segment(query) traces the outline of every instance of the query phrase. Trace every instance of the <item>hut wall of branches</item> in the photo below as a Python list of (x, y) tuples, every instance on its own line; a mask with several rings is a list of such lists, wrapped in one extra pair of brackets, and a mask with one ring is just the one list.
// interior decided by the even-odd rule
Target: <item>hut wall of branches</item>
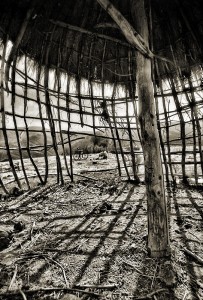
[[(115, 63), (115, 84), (109, 84), (98, 80), (96, 70), (89, 70), (89, 81), (79, 76), (69, 75), (58, 68), (49, 69), (36, 63), (25, 55), (22, 56), (12, 64), (7, 88), (4, 84), (4, 73), (2, 72), (1, 115), (2, 124), (1, 129), (1, 149), (8, 158), (13, 178), (21, 189), (21, 181), (25, 180), (28, 188), (30, 187), (29, 180), (30, 167), (26, 170), (24, 158), (28, 158), (33, 168), (34, 173), (31, 177), (36, 176), (41, 184), (45, 185), (50, 174), (49, 160), (50, 148), (56, 159), (56, 177), (58, 183), (64, 183), (64, 176), (68, 176), (73, 179), (72, 143), (77, 139), (77, 134), (99, 136), (104, 137), (108, 130), (107, 138), (113, 142), (117, 158), (119, 176), (123, 169), (130, 180), (129, 171), (124, 156), (124, 151), (122, 147), (122, 141), (129, 142), (130, 153), (134, 153), (134, 144), (139, 142), (139, 132), (137, 108), (135, 89), (135, 82), (131, 81), (132, 57), (132, 51), (129, 50), (128, 73), (123, 77), (117, 74), (117, 63)], [(33, 144), (33, 132), (40, 134), (44, 144)], [(7, 43), (3, 48), (2, 70), (4, 69), (4, 61), (6, 61), (6, 50), (10, 51)], [(36, 152), (44, 157), (44, 165), (37, 165)], [(15, 161), (17, 157), (20, 161), (20, 171), (16, 172)], [(103, 55), (105, 59), (106, 40), (103, 40)], [(136, 176), (134, 156), (133, 154), (132, 162), (135, 177)], [(4, 180), (0, 181), (5, 192), (6, 190)], [(67, 161), (67, 152), (71, 158)], [(104, 73), (104, 67), (99, 71)], [(6, 184), (11, 183), (10, 179)], [(9, 146), (13, 144), (17, 147)]]
[[(79, 129), (85, 135), (96, 135), (96, 131), (101, 132), (101, 137), (107, 130), (111, 133), (107, 138), (113, 140), (117, 157), (119, 176), (124, 172), (130, 178), (129, 170), (124, 159), (125, 149), (122, 149), (122, 140), (128, 141), (131, 154), (134, 173), (136, 179), (135, 162), (133, 162), (135, 144), (140, 146), (140, 128), (138, 120), (138, 114), (139, 108), (136, 90), (134, 50), (127, 48), (128, 56), (126, 60), (127, 68), (127, 74), (121, 74), (122, 59), (114, 60), (115, 69), (110, 71), (115, 83), (105, 83), (96, 78), (103, 78), (108, 69), (105, 62), (105, 52), (109, 42), (102, 38), (103, 48), (103, 60), (98, 76), (98, 70), (93, 68), (88, 70), (88, 80), (78, 76), (69, 75), (59, 68), (48, 69), (35, 62), (25, 55), (19, 56), (12, 64), (9, 75), (8, 88), (4, 84), (4, 70), (6, 66), (6, 55), (9, 56), (10, 43), (2, 44), (1, 101), (1, 150), (7, 155), (14, 179), (20, 188), (21, 181), (25, 180), (28, 187), (30, 186), (27, 171), (22, 159), (29, 158), (34, 171), (33, 176), (37, 176), (41, 184), (46, 184), (49, 174), (49, 154), (51, 148), (56, 158), (56, 166), (57, 182), (64, 182), (64, 176), (69, 176), (73, 181), (73, 163), (71, 158), (67, 163), (66, 153), (72, 154), (71, 144), (75, 139)], [(158, 80), (154, 81), (156, 111), (166, 182), (175, 182), (178, 176), (186, 182), (187, 178), (193, 176), (197, 185), (198, 178), (202, 176), (203, 167), (202, 142), (202, 109), (203, 105), (202, 80), (202, 74), (201, 69), (195, 70), (189, 78), (170, 77), (161, 81), (158, 64), (154, 62)], [(30, 140), (30, 132), (39, 132), (44, 142), (44, 145), (33, 144)], [(35, 158), (36, 151), (44, 156), (44, 167), (38, 166)], [(20, 168), (23, 172), (16, 172), (14, 161), (20, 158)], [(58, 67), (60, 64), (60, 54), (65, 50), (60, 47), (58, 57)], [(7, 191), (4, 180), (1, 179), (2, 188)], [(84, 62), (77, 62), (82, 69)], [(121, 130), (126, 133), (125, 138), (122, 137)], [(12, 141), (17, 147), (12, 149)], [(165, 64), (165, 71), (167, 74), (167, 64)], [(22, 134), (25, 138), (22, 145)], [(119, 45), (116, 42), (114, 49)]]

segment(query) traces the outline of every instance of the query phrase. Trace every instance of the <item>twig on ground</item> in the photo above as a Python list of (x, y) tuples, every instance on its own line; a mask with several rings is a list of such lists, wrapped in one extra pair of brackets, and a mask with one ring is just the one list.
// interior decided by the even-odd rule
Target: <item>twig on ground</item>
[(200, 243), (198, 244), (202, 244), (199, 238), (195, 235), (193, 231), (189, 231), (188, 233), (195, 237), (198, 241), (196, 241)]
[[(118, 169), (119, 168), (113, 168), (109, 169), (101, 169), (89, 170), (85, 170), (85, 173), (94, 173), (101, 172), (114, 171)], [(74, 174), (77, 175), (79, 174)]]
[(203, 265), (203, 259), (201, 258), (197, 255), (192, 252), (186, 248), (183, 248), (183, 251), (187, 254), (192, 257), (196, 260), (202, 265)]
[(11, 290), (14, 283), (16, 279), (18, 269), (17, 271), (17, 266), (16, 264), (15, 268), (12, 279), (11, 280), (10, 284), (8, 288), (8, 292), (9, 291)]
[(65, 249), (51, 248), (43, 248), (43, 251), (52, 252), (59, 252), (64, 253), (64, 252), (69, 254), (69, 253), (73, 253), (71, 251), (69, 252), (69, 250)]
[(203, 284), (200, 279), (196, 280), (195, 279), (195, 283), (202, 289), (203, 289)]
[(35, 221), (34, 221), (31, 227), (29, 235), (29, 238), (32, 242), (32, 236), (35, 225)]
[[(128, 262), (121, 258), (121, 259), (124, 263), (132, 268), (137, 271), (140, 275), (144, 277), (153, 278), (154, 276), (147, 275), (142, 273), (138, 268), (133, 265), (131, 264), (133, 263), (128, 263)], [(155, 277), (158, 278), (160, 277)]]
[(183, 300), (186, 300), (186, 298), (188, 294), (188, 290), (186, 290), (184, 295)]
[(155, 276), (157, 271), (158, 265), (158, 264), (157, 262), (154, 273), (152, 280), (151, 286), (151, 290), (154, 284)]
[(158, 289), (144, 296), (138, 297), (133, 298), (133, 299), (140, 300), (150, 299), (156, 294), (163, 292), (168, 292), (168, 290), (166, 289)]
[(87, 176), (79, 174), (72, 174), (75, 176), (86, 178), (86, 179), (94, 181), (98, 181), (98, 179)]
[[(29, 258), (31, 257), (29, 256), (36, 257), (41, 257), (43, 258), (51, 261), (60, 267), (62, 271), (65, 282), (67, 289), (69, 286), (69, 285), (66, 275), (64, 267), (58, 262), (52, 258), (51, 258), (48, 256), (42, 253), (37, 252), (35, 253), (30, 253), (28, 257)], [(25, 255), (24, 259), (27, 258)]]
[(25, 249), (30, 247), (31, 248), (36, 242), (42, 234), (40, 231), (39, 233), (35, 235), (35, 236), (31, 238), (31, 241), (30, 238), (30, 232), (29, 235), (28, 239), (30, 240), (28, 245), (27, 245), (23, 247), (24, 251)]
[(68, 283), (64, 267), (58, 262), (51, 258), (43, 254), (42, 255), (43, 257), (51, 261), (60, 267), (62, 271), (65, 282), (67, 289), (69, 287), (69, 283)]
[(19, 288), (19, 293), (22, 295), (23, 299), (23, 300), (27, 300), (27, 298), (23, 291), (20, 289)]
[[(143, 274), (140, 270), (130, 263), (129, 263), (123, 259), (121, 259), (124, 263), (134, 269), (141, 275), (143, 275)], [(150, 275), (150, 277), (151, 277), (151, 276)]]
[(95, 285), (87, 284), (83, 285), (78, 284), (74, 285), (74, 287), (82, 289), (82, 288), (86, 288), (101, 289), (105, 289), (109, 290), (117, 288), (117, 285), (115, 284), (109, 285), (111, 284), (107, 285)]
[[(26, 293), (27, 294), (33, 294), (39, 292), (46, 292), (63, 291), (72, 292), (81, 294), (85, 294), (96, 297), (100, 297), (100, 294), (87, 291), (78, 289), (70, 288), (59, 288), (55, 287), (57, 288), (40, 288), (31, 290), (27, 290)], [(1, 293), (0, 292), (0, 296), (15, 296), (20, 294), (20, 291), (15, 292), (9, 291), (11, 292)]]

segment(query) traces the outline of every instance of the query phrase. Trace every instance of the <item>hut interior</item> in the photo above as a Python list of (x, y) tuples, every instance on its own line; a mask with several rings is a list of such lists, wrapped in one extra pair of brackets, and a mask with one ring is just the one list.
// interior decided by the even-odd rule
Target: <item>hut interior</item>
[(0, 7), (0, 228), (0, 299), (155, 299), (203, 299), (202, 243), (203, 215), (203, 61), (203, 8), (201, 0), (71, 0), (0, 0)]

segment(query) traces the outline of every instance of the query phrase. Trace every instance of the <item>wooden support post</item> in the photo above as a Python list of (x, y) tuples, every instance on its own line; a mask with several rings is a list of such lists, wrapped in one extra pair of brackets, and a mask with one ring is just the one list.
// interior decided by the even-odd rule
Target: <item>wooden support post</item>
[[(148, 206), (148, 246), (149, 252), (152, 257), (162, 257), (168, 254), (169, 246), (167, 211), (164, 185), (164, 181), (160, 150), (160, 145), (157, 127), (157, 123), (155, 114), (154, 93), (151, 72), (151, 60), (138, 51), (136, 56), (137, 66), (137, 84), (139, 104), (139, 117), (142, 139), (142, 145), (144, 154), (145, 168), (145, 177)], [(135, 19), (136, 29), (144, 39), (147, 46), (149, 38), (148, 25), (144, 4), (144, 0), (132, 0), (132, 12)]]
[(148, 202), (148, 248), (152, 257), (161, 257), (168, 254), (169, 243), (168, 228), (167, 213), (162, 165), (161, 158), (159, 137), (158, 133), (156, 116), (155, 115), (154, 94), (151, 70), (151, 59), (153, 55), (149, 48), (149, 36), (148, 23), (145, 10), (144, 0), (130, 0), (132, 17), (135, 17), (136, 31), (118, 10), (111, 4), (109, 0), (96, 0), (108, 13), (117, 24), (128, 41), (132, 45), (138, 50), (136, 58), (137, 66), (137, 83), (139, 103), (139, 118), (141, 130), (141, 140), (144, 154), (145, 166), (145, 174), (146, 190)]

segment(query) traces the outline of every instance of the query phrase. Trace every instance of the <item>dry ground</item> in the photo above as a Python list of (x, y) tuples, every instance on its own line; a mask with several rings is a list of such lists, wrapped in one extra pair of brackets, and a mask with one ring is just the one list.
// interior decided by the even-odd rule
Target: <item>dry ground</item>
[[(81, 165), (82, 174), (91, 177), (91, 180), (80, 177), (73, 183), (68, 182), (63, 186), (54, 185), (51, 181), (47, 187), (38, 187), (16, 198), (3, 199), (0, 204), (0, 227), (11, 232), (9, 246), (0, 252), (0, 299), (70, 299), (63, 295), (74, 294), (83, 299), (135, 299), (179, 299), (183, 300), (196, 299), (203, 299), (203, 265), (185, 252), (184, 248), (203, 258), (202, 232), (203, 226), (203, 199), (201, 190), (179, 187), (175, 190), (168, 190), (168, 202), (170, 229), (171, 251), (171, 257), (164, 259), (151, 259), (147, 252), (147, 206), (145, 194), (145, 186), (141, 183), (138, 187), (118, 177), (115, 171), (86, 173)], [(100, 161), (101, 168), (109, 166), (104, 162)], [(14, 231), (15, 223), (22, 226)], [(92, 164), (90, 160), (82, 163), (88, 165)], [(81, 164), (77, 162), (78, 169)]]

